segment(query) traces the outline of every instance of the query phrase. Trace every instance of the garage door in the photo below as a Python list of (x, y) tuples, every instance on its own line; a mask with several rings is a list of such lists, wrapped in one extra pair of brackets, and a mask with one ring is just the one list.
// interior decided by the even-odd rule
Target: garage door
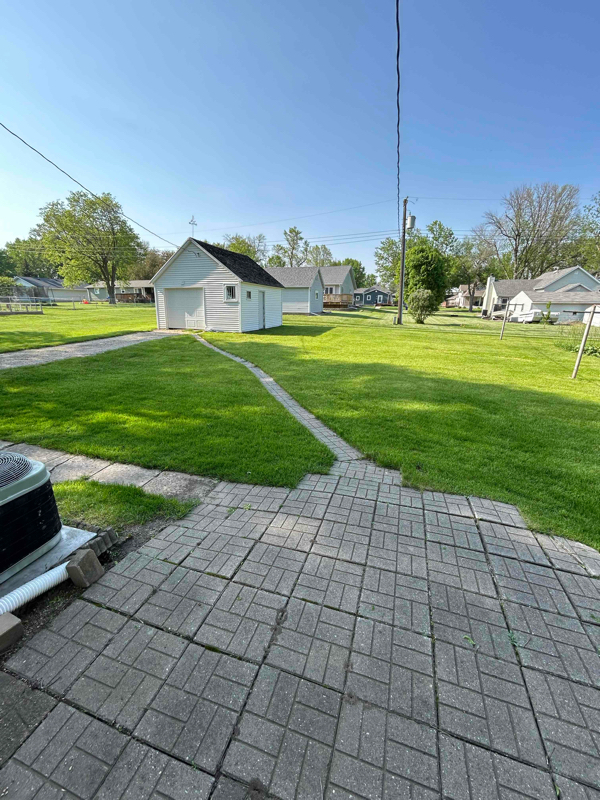
[(166, 290), (167, 322), (169, 328), (204, 328), (203, 289), (170, 289)]

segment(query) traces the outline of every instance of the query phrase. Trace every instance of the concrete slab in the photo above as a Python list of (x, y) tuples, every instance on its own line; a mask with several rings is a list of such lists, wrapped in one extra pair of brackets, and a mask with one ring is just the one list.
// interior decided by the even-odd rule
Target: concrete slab
[(42, 462), (51, 468), (68, 460), (72, 455), (60, 451), (29, 444), (22, 443), (20, 444), (11, 445), (5, 449), (8, 451), (18, 453), (32, 459)]
[(144, 490), (147, 492), (158, 494), (168, 497), (176, 497), (180, 499), (202, 499), (215, 487), (216, 481), (201, 477), (178, 472), (164, 471), (144, 485)]
[(0, 450), (2, 450), (12, 445), (13, 443), (9, 441), (4, 440), (0, 440)]
[(91, 477), (110, 466), (112, 462), (100, 459), (85, 457), (87, 456), (73, 456), (53, 467), (51, 474), (51, 479), (53, 484), (69, 480), (75, 480), (85, 477)]
[(133, 485), (139, 487), (144, 487), (152, 479), (159, 475), (160, 471), (147, 469), (133, 465), (114, 463), (94, 475), (94, 480), (102, 483), (106, 483), (124, 485)]
[(61, 534), (61, 540), (49, 551), (5, 582), (0, 585), (0, 597), (2, 597), (52, 568), (66, 561), (68, 556), (83, 546), (97, 535), (96, 533), (62, 525)]

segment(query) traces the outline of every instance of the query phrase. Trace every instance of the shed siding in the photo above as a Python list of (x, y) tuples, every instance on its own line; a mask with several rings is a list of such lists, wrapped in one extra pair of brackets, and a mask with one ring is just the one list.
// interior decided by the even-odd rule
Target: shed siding
[[(157, 323), (159, 328), (166, 328), (168, 324), (165, 300), (165, 290), (171, 288), (193, 287), (204, 288), (205, 301), (205, 326), (210, 329), (226, 331), (240, 331), (240, 295), (241, 282), (232, 272), (197, 248), (190, 244), (170, 265), (155, 283)], [(224, 302), (224, 284), (235, 284), (238, 288), (238, 300), (231, 302)]]
[(282, 311), (286, 314), (309, 314), (309, 309), (308, 294), (309, 290), (306, 288), (295, 288), (285, 288), (282, 290)]
[[(261, 324), (260, 315), (260, 291), (265, 293), (265, 328), (277, 327), (282, 324), (281, 297), (282, 289), (255, 284), (242, 283), (242, 303), (241, 307), (242, 317), (242, 332), (247, 332), (259, 329)], [(251, 298), (246, 297), (250, 291)]]

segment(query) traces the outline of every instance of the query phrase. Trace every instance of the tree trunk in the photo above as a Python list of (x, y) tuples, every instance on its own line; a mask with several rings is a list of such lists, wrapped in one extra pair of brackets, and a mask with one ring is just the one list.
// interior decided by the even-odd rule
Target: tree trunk
[(108, 302), (109, 304), (114, 305), (116, 304), (115, 293), (115, 286), (114, 282), (107, 284)]
[(469, 296), (469, 312), (472, 312), (473, 310), (474, 297), (474, 293), (470, 293)]

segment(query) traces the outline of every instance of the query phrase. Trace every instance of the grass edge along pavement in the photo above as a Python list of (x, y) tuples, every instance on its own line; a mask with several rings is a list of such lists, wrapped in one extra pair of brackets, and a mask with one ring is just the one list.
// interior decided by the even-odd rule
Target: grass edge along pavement
[(251, 334), (203, 333), (205, 340), (262, 368), (303, 406), (355, 448), (382, 466), (401, 469), (405, 483), (417, 488), (484, 497), (516, 505), (536, 530), (569, 536), (596, 547), (600, 546), (600, 493), (591, 489), (600, 485), (600, 362), (587, 356), (577, 382), (571, 380), (573, 355), (555, 346), (555, 334), (550, 327), (515, 326), (501, 343), (498, 324), (473, 320), (465, 329), (441, 314), (424, 325), (391, 326), (387, 312), (351, 314), (342, 312), (315, 317), (287, 317), (283, 327)]
[(84, 520), (86, 523), (104, 528), (110, 527), (118, 531), (128, 525), (142, 525), (159, 518), (167, 520), (176, 520), (183, 517), (199, 504), (199, 500), (182, 501), (157, 494), (149, 493), (138, 487), (129, 485), (108, 484), (86, 479), (59, 482), (53, 486), (54, 492), (61, 517), (65, 522)]
[(84, 305), (76, 303), (74, 310), (70, 304), (56, 307), (44, 307), (44, 315), (32, 315), (20, 314), (0, 316), (0, 354), (8, 352), (54, 346), (103, 338), (108, 338), (132, 333), (155, 330), (156, 326), (155, 308), (153, 304), (120, 304), (112, 306), (107, 304)]
[(0, 439), (37, 445), (68, 452), (151, 468), (180, 471), (225, 480), (264, 485), (295, 487), (307, 472), (327, 473), (334, 459), (333, 454), (282, 407), (246, 368), (210, 350), (187, 335), (141, 344), (87, 358), (75, 358), (34, 367), (16, 368), (0, 372)]

